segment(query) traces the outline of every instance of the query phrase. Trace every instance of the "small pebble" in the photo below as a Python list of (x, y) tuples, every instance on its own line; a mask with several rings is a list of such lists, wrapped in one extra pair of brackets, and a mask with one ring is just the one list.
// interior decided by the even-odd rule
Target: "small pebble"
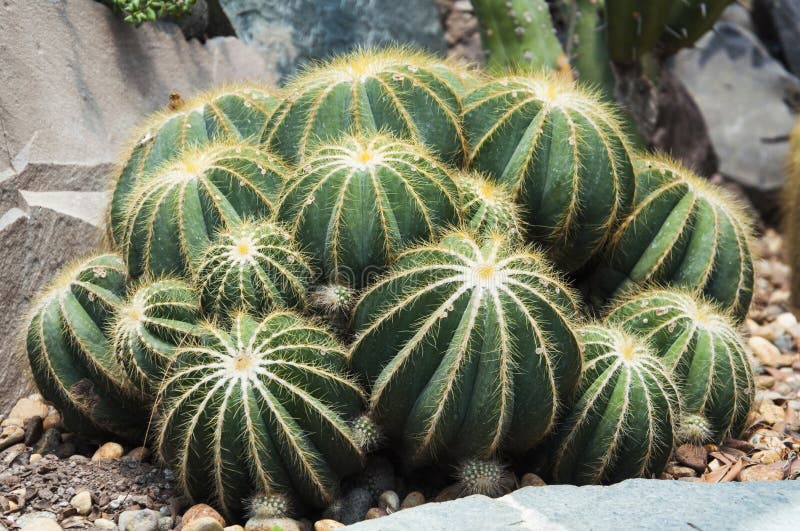
[(344, 524), (332, 519), (322, 519), (324, 520), (319, 520), (314, 523), (314, 531), (328, 531), (332, 529), (344, 527)]
[(546, 482), (542, 478), (536, 474), (530, 472), (523, 475), (520, 481), (520, 487), (535, 486), (546, 486)]
[(407, 509), (415, 507), (422, 505), (426, 503), (425, 497), (422, 492), (416, 491), (412, 491), (405, 497), (401, 505), (401, 509)]
[(123, 447), (119, 444), (114, 442), (109, 442), (102, 445), (94, 454), (91, 459), (94, 462), (98, 461), (113, 460), (122, 457), (124, 453)]
[(96, 528), (103, 529), (113, 530), (117, 529), (117, 525), (111, 520), (103, 518), (99, 518), (94, 520), (93, 524)]
[(223, 531), (224, 528), (216, 518), (210, 516), (194, 517), (189, 523), (185, 523), (185, 521), (182, 529), (186, 531)]
[(746, 468), (741, 471), (739, 475), (739, 480), (743, 482), (754, 481), (767, 481), (784, 480), (784, 472), (782, 468), (774, 466), (757, 464)]
[(145, 447), (138, 447), (130, 451), (125, 457), (141, 462), (148, 462), (150, 455), (150, 450)]
[(190, 524), (194, 520), (200, 518), (213, 518), (219, 523), (220, 528), (224, 528), (226, 524), (224, 518), (213, 508), (206, 504), (197, 504), (188, 509), (184, 514), (182, 520), (184, 527)]
[(228, 526), (224, 528), (224, 531), (245, 531), (243, 527), (240, 525), (231, 525), (233, 526)]
[(61, 527), (54, 519), (46, 518), (38, 518), (28, 521), (19, 527), (21, 531), (61, 531)]
[(7, 425), (0, 432), (0, 451), (8, 447), (23, 441), (25, 436), (25, 433), (22, 427), (11, 425)]
[(30, 456), (29, 461), (31, 464), (39, 462), (42, 458), (42, 455), (37, 453), (35, 453)]
[(45, 431), (50, 429), (54, 429), (59, 430), (63, 429), (62, 418), (59, 412), (53, 411), (46, 416), (43, 421), (43, 427)]
[(262, 519), (250, 518), (245, 525), (245, 531), (273, 531), (276, 526), (283, 531), (301, 531), (301, 528), (298, 522), (290, 518), (272, 518)]
[(148, 509), (132, 510), (122, 512), (119, 517), (118, 524), (120, 531), (158, 531), (158, 523), (161, 515), (156, 511)]
[(461, 487), (457, 484), (453, 484), (445, 488), (435, 497), (434, 501), (438, 503), (439, 502), (449, 501), (457, 499), (461, 495), (462, 491)]
[(368, 510), (365, 516), (366, 521), (367, 520), (380, 518), (389, 514), (384, 509), (373, 507)]
[(696, 477), (697, 474), (694, 469), (685, 466), (675, 465), (668, 465), (665, 469), (665, 473), (666, 473), (678, 479), (685, 477)]
[(81, 491), (74, 496), (70, 501), (70, 505), (75, 508), (79, 515), (86, 516), (90, 514), (92, 510), (92, 494), (88, 491)]
[(400, 504), (399, 497), (397, 493), (391, 490), (387, 490), (382, 493), (379, 498), (379, 507), (384, 510), (388, 515), (399, 510)]

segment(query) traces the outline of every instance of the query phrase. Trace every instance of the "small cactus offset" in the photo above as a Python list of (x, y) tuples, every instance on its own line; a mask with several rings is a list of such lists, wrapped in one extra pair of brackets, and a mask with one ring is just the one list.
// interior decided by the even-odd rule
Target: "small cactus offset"
[(513, 246), (505, 238), (496, 235), (478, 240), (465, 233), (450, 233), (437, 244), (418, 247), (403, 253), (387, 277), (369, 289), (354, 309), (354, 322), (360, 332), (352, 351), (352, 365), (371, 386), (370, 415), (393, 438), (402, 438), (406, 460), (415, 465), (430, 461), (434, 456), (441, 461), (493, 457), (499, 450), (524, 453), (550, 432), (562, 401), (570, 395), (580, 373), (580, 351), (572, 329), (578, 305), (570, 289), (534, 251)]
[(113, 231), (121, 236), (119, 245), (127, 262), (131, 276), (173, 274), (189, 274), (216, 231), (247, 218), (266, 217), (274, 211), (287, 171), (275, 157), (248, 144), (223, 141), (184, 151), (178, 159), (159, 168), (137, 184), (126, 201), (124, 222)]
[(556, 442), (553, 463), (553, 474), (556, 481), (579, 484), (611, 483), (634, 477), (651, 477), (660, 475), (673, 452), (676, 424), (680, 416), (679, 393), (657, 355), (645, 341), (618, 328), (589, 325), (578, 332), (584, 348), (584, 367), (575, 403), (571, 407)]
[(197, 273), (197, 283), (205, 312), (223, 316), (229, 311), (244, 310), (260, 315), (279, 308), (291, 308), (302, 309), (306, 306), (307, 292), (313, 273), (305, 256), (299, 252), (289, 234), (279, 225), (269, 222), (254, 222), (246, 221), (222, 230), (198, 260)]
[(282, 492), (314, 507), (323, 507), (336, 498), (339, 478), (359, 469), (362, 455), (348, 423), (361, 412), (364, 397), (360, 388), (345, 372), (346, 352), (330, 333), (289, 312), (272, 312), (260, 322), (242, 312), (232, 316), (230, 328), (223, 329), (213, 324), (203, 325), (203, 339), (180, 349), (165, 379), (157, 408), (160, 419), (156, 443), (161, 458), (175, 472), (179, 485), (192, 500), (204, 500), (213, 504), (229, 518), (240, 517), (246, 509), (244, 501), (255, 492)]
[(447, 168), (421, 147), (386, 136), (374, 135), (363, 137), (348, 137), (338, 143), (322, 147), (298, 169), (281, 202), (278, 215), (303, 249), (310, 253), (320, 267), (323, 281), (351, 287), (362, 287), (368, 283), (370, 275), (376, 275), (395, 258), (398, 253), (416, 241), (431, 238), (442, 228), (459, 220), (459, 192)]
[(520, 209), (513, 200), (512, 195), (501, 185), (475, 172), (458, 174), (455, 178), (455, 182), (461, 194), (463, 211), (462, 215), (466, 228), (478, 234), (485, 235), (493, 233), (503, 234), (514, 240), (521, 242), (524, 236), (524, 230), (522, 226)]
[(271, 519), (278, 518), (288, 518), (290, 514), (292, 505), (289, 497), (284, 494), (278, 493), (270, 493), (266, 494), (260, 493), (251, 497), (248, 502), (248, 528), (252, 527), (271, 531), (271, 529), (261, 522)]
[(603, 259), (603, 264), (594, 275), (593, 288), (595, 298), (605, 302), (634, 287), (650, 283), (684, 288), (716, 302), (739, 322), (744, 321), (753, 295), (754, 273), (750, 246), (752, 228), (749, 213), (727, 192), (712, 185), (679, 164), (660, 157), (643, 156), (636, 161), (636, 194), (633, 211), (620, 225)]
[(127, 272), (125, 265), (116, 254), (104, 254), (93, 257), (65, 270), (37, 300), (27, 327), (26, 348), (34, 379), (43, 397), (57, 407), (69, 429), (90, 437), (109, 437), (112, 433), (128, 441), (141, 443), (148, 417), (137, 401), (138, 391), (127, 379), (124, 371), (114, 357), (109, 340), (105, 334), (124, 295)]
[(183, 280), (165, 278), (155, 281), (143, 280), (133, 286), (127, 299), (117, 309), (111, 329), (113, 349), (118, 362), (124, 369), (129, 379), (141, 392), (145, 401), (150, 402), (154, 400), (163, 378), (165, 370), (171, 361), (179, 344), (195, 332), (200, 313), (200, 301), (192, 286)]
[(612, 230), (628, 211), (634, 192), (634, 179), (623, 133), (615, 114), (592, 94), (568, 81), (552, 76), (517, 76), (491, 80), (464, 98), (464, 127), (471, 147), (468, 158), (470, 165), (509, 189), (523, 208), (529, 236), (550, 247), (555, 262), (569, 270), (578, 270), (605, 244)]
[[(682, 392), (684, 413), (696, 417), (688, 422), (681, 420), (681, 430), (695, 441), (705, 432), (709, 433), (707, 439), (700, 441), (722, 443), (726, 437), (737, 437), (744, 428), (754, 397), (755, 388), (753, 371), (740, 336), (731, 319), (712, 305), (685, 292), (662, 290), (658, 289), (635, 294), (617, 303), (606, 320), (648, 339), (662, 358)], [(697, 417), (706, 418), (706, 428)]]
[(285, 87), (286, 99), (274, 113), (263, 141), (289, 161), (298, 162), (319, 143), (335, 141), (347, 134), (371, 134), (383, 131), (421, 143), (448, 162), (458, 163), (463, 160), (465, 141), (460, 129), (461, 95), (465, 83), (470, 84), (472, 76), (459, 66), (426, 54), (399, 48), (378, 51), (360, 50), (308, 69)]
[(506, 465), (494, 459), (485, 460), (475, 459), (467, 459), (458, 465), (457, 472), (457, 484), (461, 491), (460, 496), (481, 495), (492, 497), (499, 497), (513, 490), (517, 485), (513, 474)]
[(172, 94), (169, 109), (151, 116), (135, 136), (116, 177), (110, 211), (111, 236), (113, 241), (119, 243), (122, 239), (121, 229), (124, 225), (127, 201), (135, 185), (163, 165), (179, 157), (183, 151), (205, 145), (216, 140), (240, 140), (257, 139), (262, 135), (268, 119), (278, 104), (278, 100), (265, 89), (255, 86), (228, 87), (196, 97), (184, 102), (179, 94)]

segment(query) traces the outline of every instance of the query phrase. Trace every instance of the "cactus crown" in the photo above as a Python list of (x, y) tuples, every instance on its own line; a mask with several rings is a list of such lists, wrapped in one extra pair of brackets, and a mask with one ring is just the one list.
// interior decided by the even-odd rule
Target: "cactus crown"
[(259, 493), (252, 496), (248, 502), (248, 513), (250, 518), (262, 520), (274, 518), (288, 518), (291, 511), (291, 501), (289, 497), (281, 493), (269, 493), (267, 494)]
[(503, 463), (493, 459), (488, 460), (468, 459), (459, 464), (457, 468), (457, 483), (461, 490), (461, 496), (476, 495), (482, 495), (490, 497), (498, 497), (511, 491), (515, 486), (515, 479), (513, 475)]

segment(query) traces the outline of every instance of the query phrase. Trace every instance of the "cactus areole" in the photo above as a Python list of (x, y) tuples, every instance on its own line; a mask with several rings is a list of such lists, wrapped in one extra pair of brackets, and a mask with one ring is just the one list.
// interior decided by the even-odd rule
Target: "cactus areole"
[(352, 365), (371, 386), (371, 415), (386, 431), (388, 436), (402, 439), (406, 456), (413, 465), (423, 463), (435, 457), (441, 460), (458, 460), (474, 457), (487, 458), (501, 450), (524, 453), (552, 430), (560, 404), (571, 392), (580, 372), (580, 351), (572, 329), (577, 305), (570, 290), (534, 251), (516, 248), (498, 234), (477, 241), (463, 232), (445, 236), (438, 244), (415, 248), (404, 253), (388, 276), (368, 290), (355, 309), (354, 319), (360, 334), (353, 348)]

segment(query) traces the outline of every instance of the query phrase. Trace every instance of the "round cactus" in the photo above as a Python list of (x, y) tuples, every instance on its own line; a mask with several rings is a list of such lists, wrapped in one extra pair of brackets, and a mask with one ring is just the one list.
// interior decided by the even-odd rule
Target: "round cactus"
[(497, 183), (476, 173), (463, 173), (455, 177), (455, 181), (461, 194), (463, 209), (462, 215), (466, 227), (477, 234), (501, 233), (517, 241), (521, 241), (524, 234), (520, 219), (519, 207), (514, 201), (512, 195)]
[(286, 98), (274, 113), (263, 141), (291, 162), (299, 162), (317, 142), (333, 142), (345, 134), (368, 134), (384, 131), (422, 143), (448, 162), (461, 162), (466, 145), (460, 127), (460, 87), (472, 76), (456, 65), (425, 54), (404, 49), (388, 49), (380, 51), (360, 50), (308, 69), (288, 84), (285, 90)]
[(607, 317), (609, 322), (617, 323), (629, 331), (648, 338), (663, 359), (677, 385), (681, 388), (685, 414), (703, 416), (708, 424), (707, 430), (695, 429), (682, 420), (681, 426), (697, 433), (709, 432), (709, 439), (720, 443), (728, 436), (737, 437), (744, 428), (752, 403), (755, 390), (753, 371), (741, 339), (729, 317), (721, 313), (712, 305), (696, 298), (689, 293), (663, 290), (653, 290), (634, 295), (618, 303)]
[(104, 332), (109, 326), (124, 294), (127, 271), (124, 263), (117, 255), (103, 254), (86, 260), (64, 271), (40, 297), (35, 304), (27, 329), (26, 348), (34, 379), (43, 397), (58, 408), (69, 430), (91, 437), (106, 438), (112, 434), (129, 441), (141, 443), (148, 417), (137, 402), (138, 392), (127, 379), (124, 370), (116, 361), (109, 341)]
[(369, 453), (377, 449), (383, 443), (384, 435), (380, 427), (367, 415), (362, 415), (355, 420), (352, 424), (352, 429), (359, 446), (364, 453)]
[(467, 158), (470, 165), (506, 187), (525, 209), (528, 235), (549, 247), (556, 263), (569, 270), (577, 270), (605, 244), (612, 230), (629, 209), (634, 193), (634, 180), (623, 131), (614, 113), (593, 94), (557, 76), (528, 77), (514, 76), (489, 81), (469, 94), (464, 100), (464, 129), (471, 148)]
[(247, 528), (257, 528), (272, 531), (271, 526), (268, 525), (270, 519), (281, 518), (288, 518), (291, 511), (291, 501), (288, 496), (278, 493), (272, 493), (266, 494), (260, 493), (251, 497), (248, 502), (248, 512), (249, 518)]
[(182, 280), (165, 278), (157, 281), (143, 281), (133, 288), (127, 300), (118, 307), (112, 327), (112, 342), (114, 354), (130, 380), (142, 393), (145, 401), (152, 401), (157, 393), (167, 367), (171, 361), (179, 344), (194, 333), (200, 313), (200, 301), (192, 286)]
[(443, 226), (457, 222), (459, 218), (459, 194), (454, 182), (446, 169), (420, 147), (385, 136), (376, 135), (367, 137), (349, 137), (337, 144), (323, 147), (310, 157), (289, 186), (279, 208), (279, 218), (289, 226), (294, 237), (321, 265), (323, 280), (351, 287), (361, 287), (369, 283), (368, 276), (379, 273), (401, 251), (417, 240), (430, 238)]
[(458, 466), (457, 473), (457, 484), (461, 490), (461, 496), (482, 495), (490, 497), (496, 497), (506, 494), (514, 489), (516, 483), (513, 473), (508, 470), (507, 466), (494, 459), (489, 460), (467, 459)]
[(526, 451), (550, 432), (562, 400), (570, 394), (580, 373), (580, 350), (572, 329), (578, 305), (571, 291), (535, 251), (515, 247), (499, 235), (477, 240), (465, 233), (451, 233), (435, 245), (418, 247), (403, 253), (388, 276), (365, 293), (355, 308), (354, 321), (359, 330), (350, 362), (371, 386), (370, 415), (393, 437), (402, 437), (411, 465), (426, 463), (435, 455), (441, 459), (491, 458), (499, 449), (519, 453)]
[(184, 150), (204, 145), (215, 140), (234, 139), (258, 139), (263, 133), (268, 119), (279, 103), (267, 90), (258, 87), (242, 86), (238, 87), (227, 87), (211, 93), (203, 94), (184, 103), (176, 93), (168, 110), (153, 115), (135, 135), (132, 147), (128, 149), (116, 179), (111, 205), (110, 217), (112, 229), (111, 236), (115, 242), (120, 242), (122, 237), (120, 230), (126, 217), (126, 203), (133, 188), (145, 175), (154, 171), (166, 163), (178, 157)]
[(251, 311), (257, 314), (263, 314), (278, 308), (304, 308), (308, 286), (312, 279), (313, 273), (305, 258), (297, 249), (289, 234), (278, 225), (268, 222), (243, 222), (232, 226), (220, 232), (198, 261), (197, 281), (201, 295), (204, 311), (222, 315), (235, 310)]
[(636, 160), (636, 195), (633, 211), (621, 224), (604, 256), (604, 264), (598, 270), (592, 283), (595, 298), (605, 302), (638, 285), (650, 283), (685, 288), (716, 302), (741, 322), (746, 316), (753, 295), (754, 273), (750, 247), (751, 223), (748, 213), (729, 195), (675, 162), (656, 157), (646, 157)]
[(575, 403), (571, 408), (556, 442), (553, 464), (553, 475), (557, 481), (577, 484), (612, 483), (629, 478), (658, 476), (666, 465), (674, 447), (675, 426), (680, 415), (678, 390), (654, 351), (641, 339), (618, 328), (589, 325), (578, 331), (584, 350), (584, 367)]
[(115, 233), (120, 234), (119, 245), (128, 264), (130, 273), (134, 278), (146, 273), (156, 276), (172, 273), (188, 274), (193, 263), (208, 246), (212, 235), (218, 230), (245, 217), (264, 217), (271, 214), (282, 188), (287, 170), (275, 157), (250, 145), (227, 142), (217, 142), (183, 152), (180, 158), (147, 175), (132, 191), (127, 201), (123, 225), (114, 228)]
[(223, 329), (211, 324), (203, 325), (203, 340), (180, 348), (164, 381), (157, 409), (160, 419), (156, 443), (161, 458), (175, 473), (179, 485), (192, 500), (205, 500), (213, 504), (229, 518), (239, 518), (246, 508), (243, 501), (255, 492), (283, 492), (315, 507), (323, 507), (336, 497), (339, 477), (358, 470), (362, 456), (349, 426), (350, 421), (360, 413), (364, 398), (359, 386), (345, 374), (346, 352), (328, 332), (289, 312), (272, 312), (260, 322), (241, 312), (231, 317), (231, 329)]

